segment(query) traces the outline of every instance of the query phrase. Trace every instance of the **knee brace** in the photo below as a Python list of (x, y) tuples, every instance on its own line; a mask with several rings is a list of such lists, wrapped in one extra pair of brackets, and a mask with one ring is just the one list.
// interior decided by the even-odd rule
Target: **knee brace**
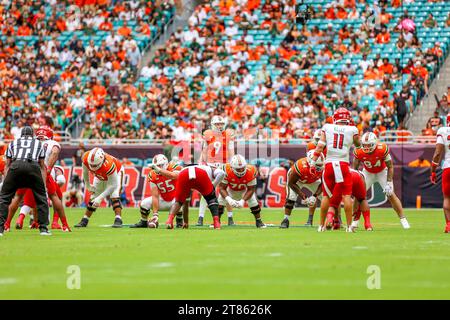
[(215, 192), (213, 191), (212, 193), (204, 197), (207, 202), (209, 210), (210, 210), (212, 215), (215, 216), (219, 216), (219, 206), (217, 198)]
[(142, 216), (147, 217), (148, 217), (149, 213), (150, 213), (150, 209), (146, 209), (141, 206), (140, 208), (140, 212)]
[(88, 207), (86, 207), (88, 211), (93, 212), (95, 212), (97, 208), (93, 206), (93, 201), (90, 201), (87, 206)]
[(287, 199), (285, 204), (285, 208), (287, 209), (291, 209), (291, 211), (294, 207), (295, 203), (296, 202), (288, 199)]
[(116, 198), (112, 199), (111, 198), (112, 206), (113, 210), (120, 209), (122, 209), (122, 207), (120, 199)]
[(261, 207), (259, 206), (255, 206), (250, 208), (252, 214), (256, 216), (256, 215), (260, 214), (261, 210)]

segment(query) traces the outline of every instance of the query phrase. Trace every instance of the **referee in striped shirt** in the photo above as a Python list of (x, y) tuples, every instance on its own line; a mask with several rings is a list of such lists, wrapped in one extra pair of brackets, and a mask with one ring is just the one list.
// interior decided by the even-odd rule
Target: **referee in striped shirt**
[(0, 236), (3, 236), (4, 226), (8, 212), (8, 208), (18, 188), (28, 188), (32, 189), (37, 206), (40, 235), (51, 235), (48, 230), (49, 218), (49, 211), (45, 184), (47, 171), (44, 161), (45, 155), (45, 151), (41, 142), (34, 137), (33, 129), (27, 126), (22, 129), (20, 138), (15, 140), (9, 144), (6, 154), (5, 179), (0, 194)]

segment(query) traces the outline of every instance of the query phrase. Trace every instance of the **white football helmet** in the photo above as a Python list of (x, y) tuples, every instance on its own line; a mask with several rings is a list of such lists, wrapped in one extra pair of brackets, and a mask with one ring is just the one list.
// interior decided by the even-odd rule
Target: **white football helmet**
[(211, 128), (215, 131), (221, 132), (225, 130), (227, 121), (226, 120), (224, 117), (215, 115), (217, 116), (213, 116), (211, 120)]
[(152, 163), (158, 167), (165, 170), (167, 169), (169, 162), (166, 156), (162, 154), (158, 154), (152, 159)]
[[(317, 159), (315, 163), (315, 165), (316, 171), (320, 172), (323, 170), (324, 166), (324, 156), (322, 152), (319, 157)], [(311, 150), (307, 152), (307, 161), (310, 166), (315, 152), (314, 150)]]
[(230, 161), (230, 165), (232, 169), (236, 176), (241, 177), (245, 175), (247, 170), (247, 163), (245, 159), (242, 155), (237, 154), (233, 156)]
[(378, 140), (376, 135), (372, 132), (367, 132), (363, 134), (361, 140), (361, 144), (362, 150), (366, 153), (371, 153), (375, 150)]
[(101, 167), (105, 160), (105, 153), (102, 148), (100, 148), (96, 147), (89, 151), (88, 158), (88, 164), (90, 169), (95, 171), (99, 169)]
[(66, 180), (64, 175), (58, 175), (56, 178), (56, 183), (61, 187), (65, 185), (66, 184)]
[(321, 138), (322, 129), (318, 129), (314, 132), (313, 139), (315, 140), (316, 144)]

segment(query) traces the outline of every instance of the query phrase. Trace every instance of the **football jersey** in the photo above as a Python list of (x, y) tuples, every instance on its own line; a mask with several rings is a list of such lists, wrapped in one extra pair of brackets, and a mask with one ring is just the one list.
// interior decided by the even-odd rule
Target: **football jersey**
[(45, 157), (44, 161), (46, 166), (48, 166), (48, 162), (53, 148), (56, 147), (59, 149), (61, 149), (60, 145), (58, 142), (48, 139), (50, 140), (43, 140), (42, 143), (43, 147), (45, 151)]
[[(157, 174), (154, 170), (150, 170), (150, 171), (147, 177), (149, 182), (151, 183), (151, 187), (154, 188), (154, 187), (158, 188), (161, 198), (165, 201), (169, 202), (173, 200), (175, 196), (175, 180), (166, 177), (160, 174)], [(171, 161), (168, 165), (167, 170), (171, 172), (179, 171), (183, 168), (181, 166)]]
[(358, 129), (354, 126), (343, 125), (329, 124), (325, 124), (322, 129), (326, 136), (326, 142), (327, 154), (325, 159), (325, 163), (335, 161), (345, 162), (349, 163), (349, 158), (350, 148), (352, 147), (353, 143), (354, 136), (359, 134)]
[[(307, 151), (315, 150), (317, 145), (317, 143), (316, 145), (313, 141), (309, 141), (311, 142), (308, 142), (307, 147)], [(327, 148), (325, 147), (322, 152), (325, 157), (327, 153)]]
[(99, 179), (104, 181), (108, 180), (108, 176), (109, 176), (115, 172), (119, 172), (122, 168), (122, 165), (119, 160), (112, 156), (106, 153), (105, 154), (105, 160), (101, 167), (97, 170), (91, 170), (88, 164), (88, 159), (89, 151), (88, 151), (83, 155), (82, 160), (83, 164)]
[(320, 172), (316, 172), (316, 174), (311, 174), (310, 170), (310, 166), (308, 162), (306, 157), (297, 160), (292, 167), (291, 170), (294, 170), (299, 177), (299, 182), (303, 183), (304, 184), (309, 184), (313, 183), (321, 178), (322, 173)]
[(246, 172), (241, 178), (237, 176), (232, 169), (230, 164), (225, 164), (225, 176), (222, 182), (223, 184), (227, 184), (230, 189), (234, 191), (242, 191), (251, 186), (255, 186), (257, 182), (256, 180), (257, 174), (257, 170), (255, 166), (248, 164)]
[(57, 176), (62, 175), (64, 175), (64, 169), (60, 166), (56, 165), (52, 168), (51, 175), (56, 182)]
[(371, 173), (375, 174), (383, 171), (386, 167), (386, 161), (391, 161), (391, 159), (388, 146), (384, 143), (377, 143), (375, 150), (371, 153), (364, 152), (362, 148), (355, 148), (353, 152), (356, 159), (360, 160), (363, 163), (364, 169)]
[(442, 168), (442, 169), (449, 168), (450, 166), (450, 127), (442, 127), (438, 129), (437, 136), (436, 144), (443, 144), (445, 152), (444, 157), (444, 162)]
[(220, 163), (227, 163), (229, 156), (228, 152), (233, 142), (234, 136), (234, 131), (230, 129), (226, 129), (221, 133), (211, 130), (206, 130), (203, 135), (207, 150), (207, 157), (206, 162), (209, 163), (219, 162)]

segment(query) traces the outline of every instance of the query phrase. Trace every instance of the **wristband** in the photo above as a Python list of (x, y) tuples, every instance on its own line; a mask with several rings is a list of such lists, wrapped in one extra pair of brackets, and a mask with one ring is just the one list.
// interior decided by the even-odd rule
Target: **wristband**
[(434, 169), (438, 167), (439, 164), (433, 161), (431, 163), (431, 167)]

